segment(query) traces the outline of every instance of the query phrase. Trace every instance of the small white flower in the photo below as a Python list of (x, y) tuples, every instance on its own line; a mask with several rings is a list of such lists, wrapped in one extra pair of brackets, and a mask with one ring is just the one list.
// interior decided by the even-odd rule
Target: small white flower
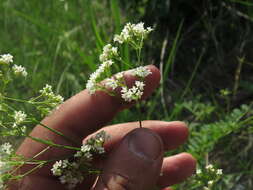
[(12, 68), (13, 71), (15, 75), (18, 75), (16, 76), (20, 75), (24, 77), (28, 76), (27, 75), (27, 73), (26, 68), (20, 65), (16, 65), (16, 63)]
[(96, 92), (98, 84), (97, 86), (97, 84), (102, 75), (106, 70), (107, 69), (114, 63), (112, 60), (107, 60), (103, 62), (95, 72), (91, 74), (89, 80), (87, 81), (86, 88), (89, 92), (90, 94), (94, 94)]
[(96, 86), (96, 82), (92, 80), (88, 80), (87, 85), (86, 83), (86, 88), (89, 92), (90, 94), (94, 94), (95, 93), (97, 89)]
[(210, 164), (206, 166), (206, 169), (210, 170), (214, 169), (214, 166), (211, 164)]
[(13, 56), (10, 54), (2, 54), (4, 55), (0, 55), (0, 63), (7, 64), (9, 64), (13, 62)]
[(117, 73), (115, 76), (116, 79), (119, 80), (123, 79), (123, 72), (119, 72), (121, 73)]
[(145, 39), (148, 34), (153, 30), (151, 27), (149, 27), (145, 29), (144, 27), (144, 23), (143, 22), (139, 22), (141, 23), (135, 24), (127, 23), (124, 27), (122, 31), (119, 36), (118, 34), (114, 36), (114, 42), (117, 42), (121, 44), (128, 41), (133, 40), (135, 37), (139, 39)]
[(135, 81), (135, 85), (132, 88), (128, 89), (127, 87), (123, 87), (121, 91), (121, 96), (125, 101), (130, 102), (134, 100), (136, 101), (137, 100), (141, 99), (141, 97), (143, 94), (143, 92), (145, 84), (143, 82), (139, 81)]
[(105, 86), (112, 89), (113, 90), (117, 88), (118, 86), (118, 84), (116, 80), (112, 78), (108, 79), (107, 79), (105, 83)]
[(197, 169), (196, 174), (198, 175), (202, 173), (203, 172), (199, 169)]
[(133, 75), (136, 76), (143, 78), (144, 78), (149, 75), (153, 73), (146, 67), (141, 66), (136, 68), (133, 70)]
[(19, 124), (25, 121), (25, 120), (27, 116), (23, 111), (15, 111), (14, 114), (15, 123), (18, 125)]
[(215, 183), (213, 182), (215, 181), (211, 180), (209, 181), (208, 182), (208, 186), (211, 186)]
[(128, 87), (123, 87), (121, 91), (121, 95), (124, 100), (128, 102), (132, 101), (132, 92), (131, 91), (126, 88)]
[(118, 51), (117, 47), (114, 47), (110, 44), (107, 44), (105, 47), (104, 45), (103, 52), (100, 56), (99, 59), (101, 62), (104, 62), (114, 57), (118, 56)]
[(61, 176), (63, 172), (64, 169), (67, 168), (68, 164), (69, 164), (68, 160), (58, 160), (60, 161), (56, 161), (51, 170), (53, 174), (53, 175), (57, 176)]
[(84, 144), (84, 145), (81, 146), (81, 151), (84, 152), (88, 152), (93, 148), (89, 145)]
[(123, 36), (116, 34), (118, 35), (115, 35), (113, 40), (115, 41), (113, 42), (117, 42), (121, 44), (124, 42), (124, 38), (121, 37)]
[(41, 94), (47, 96), (51, 93), (52, 93), (52, 86), (47, 84), (45, 85), (47, 86), (43, 87), (43, 89), (39, 91)]
[(142, 91), (144, 90), (144, 86), (145, 86), (144, 82), (138, 81), (136, 81), (135, 84), (136, 88)]
[(13, 150), (14, 151), (11, 144), (7, 142), (7, 143), (2, 144), (0, 147), (0, 152), (8, 155), (12, 154)]
[(104, 68), (103, 70), (104, 71), (104, 69), (109, 67), (113, 64), (113, 61), (111, 60), (106, 60), (106, 61), (102, 63), (101, 67)]
[(222, 169), (218, 169), (216, 172), (217, 175), (222, 175), (223, 173)]
[(52, 90), (52, 86), (47, 84), (45, 85), (47, 86), (43, 87), (43, 89), (39, 91), (44, 98), (47, 98), (48, 105), (49, 103), (52, 109), (55, 108), (64, 101), (64, 98), (62, 96), (54, 94), (54, 92)]

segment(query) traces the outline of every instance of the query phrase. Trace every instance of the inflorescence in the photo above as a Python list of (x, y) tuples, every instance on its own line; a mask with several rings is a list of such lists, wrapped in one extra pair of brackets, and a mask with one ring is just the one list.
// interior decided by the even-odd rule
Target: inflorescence
[[(14, 64), (12, 67), (12, 71), (14, 75), (19, 76), (27, 77), (27, 73), (28, 74), (25, 67), (22, 67), (24, 66)], [(2, 54), (4, 55), (0, 55), (0, 66), (1, 64), (8, 67), (11, 66), (12, 62), (13, 64), (13, 56), (10, 54)]]
[[(122, 99), (128, 102), (136, 101), (140, 100), (144, 92), (145, 82), (145, 77), (152, 74), (148, 67), (142, 66), (141, 62), (140, 55), (144, 40), (153, 29), (150, 27), (144, 28), (144, 23), (135, 24), (127, 23), (120, 34), (114, 36), (113, 43), (105, 45), (99, 59), (101, 63), (95, 72), (91, 74), (89, 80), (87, 81), (86, 88), (91, 95), (95, 94), (98, 89), (114, 96), (116, 95), (115, 89), (119, 89)], [(104, 144), (109, 137), (103, 130), (91, 138), (86, 141), (74, 155), (68, 156), (65, 159), (56, 161), (51, 170), (52, 174), (59, 178), (60, 182), (65, 185), (70, 189), (74, 188), (84, 180), (87, 175), (100, 173), (99, 169), (94, 168), (92, 162), (97, 155), (100, 156), (105, 153)], [(4, 87), (0, 94), (0, 111), (7, 116), (0, 117), (0, 125), (8, 130), (2, 132), (6, 136), (24, 136), (29, 137), (26, 133), (26, 125), (30, 122), (36, 122), (36, 124), (40, 124), (35, 117), (27, 114), (22, 110), (11, 109), (4, 104), (4, 100), (26, 103), (34, 105), (41, 115), (43, 117), (51, 113), (51, 110), (56, 109), (64, 101), (63, 97), (54, 93), (51, 86), (47, 84), (39, 91), (38, 96), (27, 100), (16, 99), (11, 97), (7, 97), (7, 93)], [(26, 164), (26, 160), (16, 155), (10, 143), (6, 143), (0, 146), (0, 189), (6, 189), (7, 180), (18, 179), (12, 172), (15, 168)], [(25, 67), (13, 63), (13, 56), (10, 54), (4, 54), (0, 56), (0, 81), (5, 85), (12, 81), (12, 77), (27, 77), (28, 75)], [(130, 70), (127, 74), (134, 76), (136, 79), (132, 86), (128, 86), (125, 80), (125, 72), (119, 72), (113, 75), (113, 68), (119, 68), (117, 63), (125, 63), (121, 57), (119, 49), (123, 43), (130, 45), (136, 52), (137, 57), (134, 65), (135, 69)], [(38, 162), (40, 167), (52, 161), (46, 161)], [(37, 160), (32, 161), (37, 162)]]
[(197, 184), (194, 184), (200, 187), (203, 187), (203, 190), (212, 190), (215, 184), (216, 184), (223, 174), (223, 173), (222, 169), (218, 169), (213, 166), (215, 165), (210, 164), (205, 167), (205, 168), (201, 170), (202, 169), (197, 169), (196, 172), (195, 180), (192, 181)]
[(96, 136), (89, 139), (88, 139), (86, 143), (81, 146), (80, 151), (78, 151), (74, 154), (74, 158), (56, 161), (51, 170), (54, 176), (57, 176), (62, 184), (64, 184), (69, 188), (67, 189), (72, 189), (74, 188), (84, 180), (84, 176), (90, 174), (99, 172), (99, 170), (94, 170), (92, 167), (91, 161), (93, 160), (94, 156), (104, 154), (105, 152), (104, 148), (103, 146), (105, 142), (109, 137), (105, 132), (106, 131), (102, 131), (94, 135)]
[[(102, 54), (99, 57), (101, 64), (95, 72), (91, 74), (89, 79), (86, 85), (86, 89), (88, 90), (90, 94), (94, 94), (97, 90), (101, 90), (107, 92), (112, 95), (114, 90), (117, 88), (121, 88), (120, 93), (121, 91), (121, 97), (127, 102), (135, 101), (140, 100), (143, 94), (145, 84), (143, 79), (152, 73), (147, 67), (141, 66), (138, 67), (129, 71), (129, 74), (138, 78), (133, 87), (128, 87), (124, 80), (124, 72), (119, 73), (113, 76), (107, 73), (112, 73), (111, 68), (116, 61), (122, 61), (117, 47), (110, 44), (104, 46)], [(144, 23), (140, 23), (136, 24), (127, 23), (121, 33), (121, 34), (114, 36), (114, 41), (120, 45), (124, 43), (128, 43), (136, 50), (140, 50), (143, 45), (143, 41), (147, 36), (153, 29), (150, 27), (144, 28)], [(140, 63), (135, 64), (139, 65)]]

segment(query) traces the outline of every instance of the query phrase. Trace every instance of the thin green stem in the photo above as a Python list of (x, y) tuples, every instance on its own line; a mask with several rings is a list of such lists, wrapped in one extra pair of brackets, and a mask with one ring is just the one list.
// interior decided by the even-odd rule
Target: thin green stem
[[(32, 160), (42, 154), (48, 150), (49, 150), (50, 146), (47, 147), (41, 151), (31, 158), (26, 161), (22, 162), (22, 164), (17, 167), (13, 170), (12, 170), (11, 174), (15, 173), (15, 172), (19, 169), (25, 164), (38, 164), (38, 162), (31, 162)], [(39, 162), (41, 162), (40, 160)]]
[(80, 148), (70, 146), (64, 145), (56, 144), (53, 142), (49, 140), (42, 139), (34, 137), (28, 135), (27, 137), (37, 142), (47, 145), (55, 147), (68, 149), (78, 151), (80, 151)]
[(115, 58), (116, 60), (124, 64), (130, 68), (132, 68), (132, 65), (129, 64), (122, 59), (120, 58)]
[(55, 129), (49, 127), (40, 122), (35, 119), (33, 119), (33, 121), (45, 128), (58, 135), (62, 137), (66, 140), (72, 143), (74, 143), (74, 144), (79, 146), (80, 143), (77, 142), (71, 138), (65, 135), (61, 132)]
[(14, 101), (22, 103), (26, 103), (34, 105), (37, 105), (51, 103), (46, 100), (41, 102), (36, 102), (28, 100), (27, 102), (27, 100), (23, 100), (14, 98), (6, 97), (7, 96), (2, 96), (3, 99)]

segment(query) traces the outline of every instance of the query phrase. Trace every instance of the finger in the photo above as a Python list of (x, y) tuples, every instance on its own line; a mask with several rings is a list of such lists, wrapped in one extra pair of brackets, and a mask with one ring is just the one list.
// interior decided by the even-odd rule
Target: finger
[[(164, 146), (164, 149), (167, 150), (175, 149), (186, 141), (188, 136), (188, 129), (185, 123), (178, 121), (169, 122), (161, 121), (142, 121), (142, 124), (143, 128), (147, 128), (158, 134), (161, 138), (163, 142)], [(104, 144), (104, 148), (106, 149), (106, 152), (110, 152), (123, 138), (125, 135), (131, 131), (136, 128), (139, 128), (139, 122), (128, 122), (130, 123), (119, 124), (108, 126), (101, 129), (97, 132), (96, 133), (100, 132), (102, 130), (106, 132), (110, 137), (108, 141)], [(94, 134), (87, 136), (83, 141), (83, 143), (90, 138), (90, 137), (96, 135)]]
[(165, 158), (164, 158), (162, 167), (161, 172), (162, 170), (162, 176), (160, 176), (157, 183), (159, 187), (163, 188), (172, 185), (179, 183), (183, 181), (190, 176), (195, 172), (196, 165), (196, 161), (190, 154), (186, 153), (182, 153), (177, 155)]
[(155, 186), (157, 179), (159, 175), (162, 163), (163, 151), (163, 145), (161, 140), (159, 136), (155, 133), (148, 129), (144, 128), (139, 128), (129, 132), (119, 145), (109, 156), (105, 164), (104, 170), (99, 179), (94, 189), (95, 190), (127, 190), (125, 189), (134, 190), (146, 190), (151, 188)]
[[(186, 141), (188, 134), (188, 129), (185, 123), (178, 121), (169, 122), (161, 121), (142, 121), (142, 124), (143, 128), (147, 128), (158, 134), (163, 142), (164, 146), (164, 150), (170, 150), (175, 148), (182, 144)], [(83, 144), (84, 143), (91, 137), (96, 135), (95, 134), (100, 132), (102, 130), (111, 137), (105, 142), (104, 147), (107, 153), (110, 153), (122, 140), (126, 134), (133, 130), (137, 128), (139, 128), (139, 122), (130, 122), (128, 123), (112, 125), (105, 127), (101, 129), (95, 133), (88, 136), (83, 140)], [(104, 165), (104, 158), (98, 158), (94, 163), (97, 167), (102, 169)], [(84, 186), (80, 185), (80, 189)]]
[[(98, 92), (94, 95), (90, 95), (87, 90), (85, 90), (74, 96), (61, 105), (59, 109), (55, 111), (52, 115), (46, 118), (42, 122), (43, 124), (49, 127), (59, 131), (66, 135), (71, 137), (81, 144), (83, 138), (103, 125), (107, 122), (111, 120), (118, 111), (125, 107), (126, 104), (122, 103), (119, 98), (110, 96), (102, 92)], [(32, 131), (31, 136), (39, 138), (52, 140), (54, 142), (60, 144), (70, 144), (60, 136), (46, 129), (41, 126), (38, 126)], [(26, 139), (17, 152), (23, 155), (29, 157), (33, 156), (46, 147), (44, 144), (34, 142), (30, 139)], [(160, 74), (158, 69), (154, 66), (148, 66), (152, 74), (146, 77), (145, 82), (146, 84), (144, 92), (144, 97), (150, 95), (154, 89), (158, 86), (160, 78)], [(48, 159), (54, 157), (60, 156), (66, 153), (66, 150), (53, 149), (53, 151), (48, 151), (44, 154), (42, 156), (43, 159)], [(129, 82), (135, 79), (127, 74), (126, 79)]]
[[(154, 132), (158, 134), (163, 142), (164, 146), (164, 150), (168, 150), (175, 149), (186, 141), (188, 136), (188, 129), (185, 123), (184, 122), (176, 121), (171, 122), (159, 121), (142, 121), (142, 127), (150, 129)], [(97, 133), (102, 130), (106, 132), (110, 137), (108, 141), (104, 144), (104, 148), (105, 148), (107, 153), (113, 150), (122, 140), (126, 134), (133, 130), (140, 127), (138, 122), (128, 122), (130, 123), (119, 124), (108, 126), (101, 129), (97, 132), (94, 134), (90, 135), (84, 139), (83, 143), (92, 136), (93, 136)], [(102, 160), (96, 160), (97, 162), (95, 163), (97, 167), (102, 168), (103, 168), (104, 164)]]

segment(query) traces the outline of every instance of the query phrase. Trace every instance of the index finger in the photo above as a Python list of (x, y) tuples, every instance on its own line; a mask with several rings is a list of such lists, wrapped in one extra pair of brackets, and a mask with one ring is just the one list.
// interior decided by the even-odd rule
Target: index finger
[[(126, 107), (126, 104), (119, 100), (119, 98), (111, 96), (103, 92), (98, 92), (94, 95), (90, 95), (86, 89), (71, 98), (62, 104), (59, 109), (54, 112), (53, 114), (46, 118), (42, 122), (43, 124), (64, 134), (69, 137), (73, 138), (81, 145), (83, 138), (96, 130), (108, 122), (114, 117), (117, 112)], [(58, 144), (71, 145), (65, 139), (58, 135), (39, 125), (34, 128), (30, 136), (38, 138), (50, 140)], [(47, 145), (35, 142), (27, 137), (19, 148), (18, 153), (26, 157), (30, 157), (33, 156), (44, 149)], [(153, 73), (145, 78), (146, 87), (145, 85), (143, 98), (149, 96), (158, 85), (160, 78), (160, 73), (158, 69), (154, 66), (151, 65), (147, 68)], [(43, 154), (42, 158), (47, 159), (63, 155), (67, 152), (65, 149), (58, 150), (50, 150)], [(126, 77), (127, 83), (136, 80), (132, 77)]]

